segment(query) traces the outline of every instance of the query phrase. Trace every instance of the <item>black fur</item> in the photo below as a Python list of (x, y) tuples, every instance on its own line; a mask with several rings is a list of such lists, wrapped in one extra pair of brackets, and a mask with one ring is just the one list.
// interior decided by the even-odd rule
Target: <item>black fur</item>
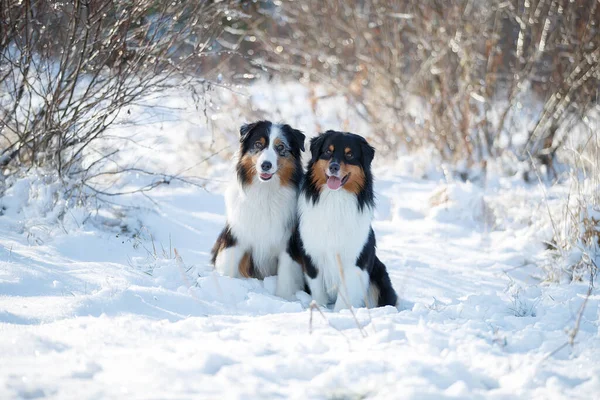
[(283, 124), (281, 128), (286, 138), (292, 146), (291, 151), (294, 156), (299, 157), (305, 150), (304, 141), (305, 143), (305, 135), (299, 130), (293, 128), (287, 124)]
[(396, 292), (393, 288), (388, 274), (385, 265), (380, 261), (376, 255), (376, 241), (373, 229), (371, 228), (368, 239), (363, 248), (356, 265), (368, 272), (371, 282), (379, 289), (378, 306), (392, 305), (396, 305), (398, 300)]
[(398, 297), (392, 285), (389, 275), (385, 266), (376, 255), (375, 258), (372, 271), (370, 273), (371, 282), (379, 289), (378, 306), (392, 305), (396, 306), (398, 302)]
[[(375, 151), (363, 137), (350, 133), (328, 131), (312, 139), (310, 145), (311, 157), (305, 179), (301, 187), (301, 196), (304, 195), (309, 203), (318, 204), (322, 188), (316, 187), (312, 179), (313, 169), (314, 164), (320, 159), (329, 159), (343, 156), (335, 153), (339, 151), (343, 152), (345, 147), (351, 147), (354, 156), (352, 160), (344, 160), (361, 166), (365, 176), (365, 184), (357, 195), (357, 207), (362, 211), (365, 206), (374, 207), (375, 200), (373, 190), (373, 179), (371, 171), (371, 165)], [(376, 255), (376, 241), (374, 232), (371, 227), (367, 241), (356, 261), (357, 266), (368, 272), (371, 284), (375, 285), (379, 291), (377, 306), (397, 305), (398, 297), (392, 285), (385, 266)], [(302, 238), (297, 228), (291, 237), (288, 247), (288, 252), (292, 258), (302, 265), (305, 273), (310, 279), (317, 278), (318, 270), (311, 257), (304, 249)], [(324, 156), (323, 153), (333, 141), (336, 145), (333, 154)]]
[(242, 156), (253, 151), (252, 144), (259, 138), (264, 137), (268, 147), (269, 131), (272, 124), (270, 121), (258, 121), (256, 122), (242, 125), (240, 129), (240, 155), (236, 167), (237, 174), (239, 182), (244, 186), (250, 183), (248, 176), (248, 171), (246, 171), (246, 167), (242, 164)]
[[(313, 280), (317, 275), (318, 271), (312, 260), (310, 256), (305, 252), (300, 234), (298, 229), (297, 224), (288, 243), (287, 251), (291, 258), (297, 262), (302, 266), (304, 273), (308, 275)], [(306, 291), (310, 294), (310, 289)]]
[(222, 249), (231, 247), (237, 245), (237, 240), (231, 231), (230, 227), (227, 223), (219, 235), (211, 251), (211, 262), (214, 266), (219, 251)]
[(302, 165), (302, 161), (301, 152), (305, 151), (304, 141), (305, 143), (305, 135), (300, 131), (289, 126), (290, 125), (285, 124), (281, 128), (284, 135), (290, 144), (291, 145), (290, 152), (294, 159), (295, 169), (291, 181), (293, 187), (298, 188), (300, 187), (304, 173)]
[[(293, 231), (287, 246), (287, 252), (293, 260), (300, 264), (305, 274), (314, 279), (317, 273), (317, 270), (309, 256), (305, 253), (300, 236), (298, 228), (297, 229), (298, 224), (296, 223), (296, 227)], [(309, 294), (312, 293), (305, 279), (304, 286), (304, 291)]]

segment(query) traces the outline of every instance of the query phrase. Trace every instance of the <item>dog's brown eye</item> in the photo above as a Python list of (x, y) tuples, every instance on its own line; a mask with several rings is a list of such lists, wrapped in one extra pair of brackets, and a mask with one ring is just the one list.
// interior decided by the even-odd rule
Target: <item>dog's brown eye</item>
[(329, 149), (325, 151), (325, 154), (329, 156), (330, 155), (332, 154), (332, 151)]
[(351, 152), (347, 152), (345, 155), (348, 160), (351, 160), (353, 157), (353, 153)]
[(278, 153), (283, 154), (285, 150), (285, 147), (281, 144), (280, 144), (275, 147), (275, 148)]
[(256, 143), (255, 141), (254, 148), (259, 150), (263, 148), (263, 146), (262, 142), (258, 141)]

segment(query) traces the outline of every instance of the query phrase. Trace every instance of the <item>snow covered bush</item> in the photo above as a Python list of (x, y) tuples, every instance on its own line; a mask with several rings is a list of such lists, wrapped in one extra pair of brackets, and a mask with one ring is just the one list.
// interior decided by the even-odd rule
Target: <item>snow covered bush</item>
[(565, 148), (571, 156), (570, 164), (575, 166), (571, 172), (568, 182), (570, 185), (568, 193), (553, 207), (547, 207), (553, 230), (553, 237), (549, 245), (550, 258), (546, 268), (550, 280), (587, 281), (592, 282), (600, 264), (600, 137), (598, 133), (598, 119), (591, 118), (585, 120), (585, 129), (574, 131), (566, 142)]
[(452, 183), (438, 187), (432, 194), (430, 198), (430, 207), (431, 205), (430, 217), (435, 220), (441, 222), (455, 222), (475, 227), (489, 227), (493, 224), (495, 219), (493, 211), (485, 201), (483, 189), (470, 182), (460, 183)]
[(589, 178), (580, 182), (575, 180), (575, 186), (561, 205), (557, 207), (552, 220), (554, 234), (552, 241), (548, 244), (550, 256), (545, 268), (548, 274), (548, 279), (554, 281), (589, 281), (597, 273), (600, 262), (600, 186), (597, 178)]
[[(131, 112), (130, 108), (143, 98), (175, 86), (179, 88), (202, 76), (208, 79), (210, 68), (215, 62), (212, 45), (227, 26), (220, 22), (234, 15), (236, 2), (175, 1), (162, 3), (149, 0), (130, 2), (115, 2), (106, 0), (63, 2), (40, 0), (23, 2), (10, 0), (0, 8), (0, 167), (3, 177), (18, 173), (23, 168), (41, 167), (55, 171), (58, 178), (70, 178), (90, 187), (90, 177), (103, 172), (114, 176), (130, 165), (115, 167), (114, 152), (103, 152), (101, 148), (90, 149), (123, 114)], [(165, 179), (155, 179), (152, 185), (165, 184)], [(201, 88), (209, 81), (205, 80), (195, 87)], [(111, 165), (109, 171), (102, 168)]]
[(256, 64), (267, 67), (273, 75), (290, 75), (307, 84), (317, 83), (326, 86), (325, 93), (311, 97), (315, 108), (319, 108), (321, 101), (333, 96), (345, 96), (352, 110), (373, 128), (373, 141), (382, 153), (411, 152), (424, 147), (433, 147), (441, 157), (452, 165), (458, 162), (484, 170), (487, 162), (509, 153), (521, 163), (539, 163), (552, 172), (557, 157), (575, 127), (582, 124), (595, 106), (600, 75), (599, 50), (600, 5), (594, 0), (573, 1), (564, 3), (491, 0), (476, 2), (465, 0), (446, 2), (413, 0), (401, 2), (391, 1), (364, 1), (359, 4), (338, 0), (329, 1), (312, 0), (300, 2), (258, 2), (256, 13), (267, 17), (253, 27), (249, 52)]
[(103, 202), (98, 199), (95, 193), (84, 186), (78, 181), (60, 177), (55, 169), (35, 168), (24, 173), (14, 174), (6, 178), (6, 187), (0, 199), (0, 214), (3, 223), (13, 232), (25, 235), (31, 244), (42, 244), (58, 236), (76, 231), (93, 231), (97, 229), (115, 234), (134, 235), (142, 229), (138, 218), (126, 214), (127, 208), (113, 203), (108, 207), (104, 207)]

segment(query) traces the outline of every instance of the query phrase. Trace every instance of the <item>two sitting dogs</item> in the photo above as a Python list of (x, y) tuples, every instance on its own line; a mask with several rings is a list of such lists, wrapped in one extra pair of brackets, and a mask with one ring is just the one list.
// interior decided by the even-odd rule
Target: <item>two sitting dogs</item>
[(375, 235), (371, 226), (375, 207), (371, 166), (375, 151), (363, 137), (355, 134), (330, 130), (311, 139), (310, 144), (311, 157), (305, 174), (301, 162), (305, 138), (303, 133), (287, 125), (259, 121), (240, 128), (240, 150), (237, 165), (237, 180), (230, 185), (225, 195), (227, 221), (212, 250), (212, 261), (217, 271), (230, 277), (248, 277), (261, 279), (277, 274), (277, 296), (293, 300), (297, 291), (308, 290), (317, 304), (325, 306), (333, 302), (335, 311), (352, 307), (396, 305), (398, 300), (385, 266), (377, 257)]

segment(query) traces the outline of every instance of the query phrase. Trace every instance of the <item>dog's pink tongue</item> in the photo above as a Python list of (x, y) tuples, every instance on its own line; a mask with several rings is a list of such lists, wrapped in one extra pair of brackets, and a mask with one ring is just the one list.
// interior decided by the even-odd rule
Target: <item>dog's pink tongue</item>
[(341, 179), (334, 176), (330, 176), (327, 180), (327, 185), (330, 189), (334, 190), (338, 190), (341, 186)]

